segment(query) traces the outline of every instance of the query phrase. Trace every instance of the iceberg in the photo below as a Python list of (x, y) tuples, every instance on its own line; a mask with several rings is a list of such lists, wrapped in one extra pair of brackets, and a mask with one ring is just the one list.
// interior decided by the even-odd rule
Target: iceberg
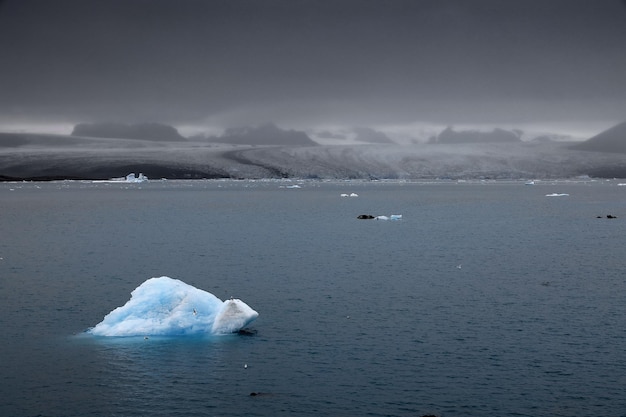
[(137, 176), (133, 173), (129, 173), (126, 177), (115, 178), (108, 180), (95, 180), (91, 182), (96, 183), (142, 183), (148, 181), (148, 177), (147, 177), (141, 173)]
[(258, 313), (241, 300), (232, 298), (224, 302), (210, 293), (173, 278), (164, 276), (149, 279), (132, 291), (130, 300), (124, 305), (115, 309), (105, 316), (103, 320), (87, 332), (97, 336), (157, 336), (214, 335), (234, 333), (239, 331), (257, 318)]
[(137, 176), (133, 173), (129, 173), (125, 178), (120, 180), (130, 183), (139, 183), (143, 182), (148, 181), (147, 177), (141, 173)]

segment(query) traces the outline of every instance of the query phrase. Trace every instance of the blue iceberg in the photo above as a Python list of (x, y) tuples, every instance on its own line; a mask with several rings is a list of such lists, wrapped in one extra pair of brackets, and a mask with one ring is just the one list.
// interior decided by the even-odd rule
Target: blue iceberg
[(145, 336), (152, 335), (169, 336), (209, 334), (214, 335), (233, 333), (239, 331), (257, 318), (259, 314), (240, 299), (221, 300), (212, 294), (187, 284), (179, 280), (164, 276), (148, 279), (132, 292), (130, 300), (123, 306), (116, 308), (104, 317), (103, 321), (87, 331), (96, 336)]

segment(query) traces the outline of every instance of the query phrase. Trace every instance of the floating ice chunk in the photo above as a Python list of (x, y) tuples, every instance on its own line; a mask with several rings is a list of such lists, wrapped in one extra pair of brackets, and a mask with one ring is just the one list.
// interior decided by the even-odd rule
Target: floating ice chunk
[(339, 196), (344, 197), (349, 197), (349, 194), (343, 193)]
[(126, 177), (115, 178), (108, 180), (95, 180), (91, 182), (96, 183), (140, 183), (148, 181), (148, 177), (147, 177), (141, 173), (137, 176), (133, 173), (129, 173)]
[(547, 194), (546, 197), (554, 197), (569, 196), (569, 194), (565, 193), (553, 193), (551, 194)]
[(136, 177), (134, 173), (131, 173), (126, 176), (126, 182), (133, 183), (144, 182), (148, 180), (148, 178), (140, 172), (138, 176), (137, 175)]
[(352, 193), (351, 192), (350, 197), (358, 197), (358, 194), (356, 193)]
[(259, 314), (242, 301), (238, 299), (231, 299), (224, 302), (219, 311), (214, 321), (212, 328), (212, 332), (215, 334), (224, 334), (237, 332), (258, 316)]
[(402, 219), (402, 215), (395, 214), (390, 216), (380, 215), (375, 217), (376, 220), (390, 220), (395, 221), (400, 220)]
[(87, 331), (96, 336), (182, 335), (231, 333), (240, 330), (258, 317), (258, 313), (242, 301), (237, 299), (231, 299), (223, 302), (212, 294), (189, 285), (179, 280), (163, 276), (149, 279), (132, 291), (130, 300), (123, 306), (116, 308), (104, 317), (103, 321)]

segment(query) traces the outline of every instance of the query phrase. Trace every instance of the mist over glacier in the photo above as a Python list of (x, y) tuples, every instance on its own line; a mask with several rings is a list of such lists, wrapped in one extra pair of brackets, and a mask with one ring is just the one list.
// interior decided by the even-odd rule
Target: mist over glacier
[(621, 152), (603, 152), (602, 145), (588, 150), (573, 146), (575, 142), (544, 140), (503, 142), (447, 143), (415, 143), (411, 144), (381, 143), (299, 146), (273, 143), (245, 144), (223, 143), (204, 140), (158, 141), (136, 139), (100, 138), (58, 135), (0, 133), (0, 180), (92, 179), (97, 180), (126, 176), (129, 172), (142, 172), (151, 179), (201, 179), (230, 178), (239, 179), (278, 178), (333, 179), (384, 179), (483, 178), (504, 179), (527, 178), (564, 178), (583, 175), (609, 178), (626, 176), (626, 160)]
[(597, 152), (584, 152), (568, 148), (568, 143), (532, 143), (486, 144), (393, 145), (331, 146), (305, 147), (257, 148), (237, 151), (238, 160), (258, 169), (265, 168), (268, 176), (278, 172), (284, 177), (331, 179), (385, 179), (482, 178), (505, 179), (528, 178), (565, 178), (583, 175), (603, 177), (626, 177), (626, 162), (623, 155)]
[(258, 317), (258, 313), (239, 299), (221, 300), (212, 294), (170, 277), (163, 276), (149, 279), (132, 291), (130, 300), (124, 305), (115, 309), (105, 316), (103, 320), (87, 332), (96, 336), (143, 336), (154, 335), (165, 336), (210, 335), (228, 334), (239, 331)]

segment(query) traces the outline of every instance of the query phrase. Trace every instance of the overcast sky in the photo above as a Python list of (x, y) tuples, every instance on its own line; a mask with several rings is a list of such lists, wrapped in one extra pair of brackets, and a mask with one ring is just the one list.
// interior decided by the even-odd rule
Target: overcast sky
[(288, 127), (310, 127), (330, 125), (408, 125), (421, 122), (447, 125), (476, 124), (582, 123), (593, 126), (626, 120), (626, 1), (617, 0), (123, 0), (0, 0), (0, 127), (35, 124), (72, 123), (87, 121), (163, 122), (179, 126), (227, 127), (272, 121)]

